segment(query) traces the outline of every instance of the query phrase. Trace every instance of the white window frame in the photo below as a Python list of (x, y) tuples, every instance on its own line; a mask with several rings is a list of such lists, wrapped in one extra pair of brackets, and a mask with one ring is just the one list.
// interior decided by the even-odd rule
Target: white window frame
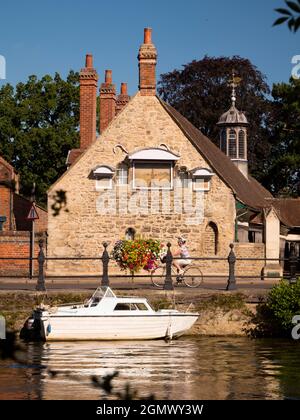
[[(112, 178), (104, 177), (105, 176), (101, 177), (100, 176), (97, 180), (96, 178), (96, 191), (112, 190)], [(99, 181), (100, 181), (104, 179), (109, 180), (109, 182), (108, 186), (105, 187), (100, 185)]]
[[(96, 191), (112, 190), (112, 179), (115, 172), (114, 169), (113, 169), (108, 166), (104, 165), (100, 165), (92, 171), (96, 180)], [(101, 186), (99, 181), (103, 180), (104, 179), (110, 180), (108, 186)]]
[[(202, 169), (199, 168), (192, 171), (193, 185), (193, 191), (198, 192), (209, 192), (211, 188), (211, 181), (212, 177), (216, 174), (212, 173), (209, 169), (202, 168)], [(198, 187), (196, 182), (197, 178), (203, 180), (203, 184), (208, 181), (208, 186), (206, 187), (201, 187), (201, 183)]]
[[(129, 175), (128, 173), (128, 169), (127, 165), (120, 165), (116, 170), (116, 185), (121, 187), (123, 186), (127, 186), (128, 184)], [(127, 182), (124, 182), (125, 181)]]
[[(153, 161), (149, 160), (141, 161), (143, 160), (139, 160), (137, 161), (133, 161), (132, 168), (133, 172), (132, 183), (132, 189), (135, 190), (157, 191), (164, 190), (170, 191), (173, 190), (174, 186), (174, 168), (173, 161)], [(152, 164), (150, 163), (156, 164), (161, 163), (170, 165), (170, 187), (140, 187), (135, 185), (135, 167), (136, 163), (141, 164)]]
[(193, 180), (193, 191), (198, 192), (206, 192), (210, 191), (211, 187), (211, 178), (209, 177), (207, 177), (208, 182), (208, 186), (207, 187), (203, 187), (199, 186), (198, 188), (198, 183), (197, 185), (196, 180), (200, 180), (200, 178), (203, 182), (203, 185), (206, 181), (205, 177), (194, 177)]

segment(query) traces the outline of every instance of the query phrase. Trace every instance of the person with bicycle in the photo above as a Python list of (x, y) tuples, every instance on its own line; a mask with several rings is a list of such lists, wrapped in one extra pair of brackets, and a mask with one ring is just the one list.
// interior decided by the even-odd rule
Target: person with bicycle
[(176, 268), (179, 275), (183, 275), (185, 273), (184, 272), (183, 268), (191, 264), (190, 256), (188, 248), (186, 244), (186, 239), (182, 237), (178, 237), (178, 244), (179, 248), (173, 253), (173, 257), (178, 258), (176, 257), (180, 257), (180, 259), (174, 259), (173, 262), (173, 266)]

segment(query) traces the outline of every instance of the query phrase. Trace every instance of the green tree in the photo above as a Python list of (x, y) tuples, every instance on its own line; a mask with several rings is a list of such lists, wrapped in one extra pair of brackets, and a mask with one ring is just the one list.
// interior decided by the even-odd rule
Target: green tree
[(161, 75), (158, 90), (163, 99), (173, 106), (208, 137), (217, 144), (219, 143), (219, 130), (216, 125), (221, 115), (228, 110), (231, 104), (231, 92), (230, 81), (233, 69), (242, 80), (237, 89), (237, 108), (245, 112), (250, 124), (249, 129), (248, 154), (251, 173), (259, 179), (267, 170), (267, 163), (270, 151), (269, 136), (268, 122), (272, 111), (272, 104), (268, 97), (270, 90), (265, 77), (249, 60), (236, 56), (231, 58), (225, 57), (214, 58), (206, 56), (203, 60), (193, 61), (183, 66), (183, 69), (177, 70)]
[(299, 196), (300, 188), (300, 92), (300, 80), (291, 78), (289, 83), (282, 83), (274, 85), (272, 93), (274, 100), (271, 143), (272, 143), (269, 161), (268, 170), (265, 174), (264, 183), (268, 185), (271, 191), (282, 196)]
[(285, 0), (285, 2), (287, 6), (287, 8), (279, 8), (274, 10), (282, 15), (282, 16), (275, 21), (273, 25), (274, 26), (280, 25), (286, 22), (288, 26), (291, 31), (297, 32), (300, 26), (300, 0), (293, 1), (289, 1)]
[(79, 74), (71, 71), (64, 81), (57, 72), (53, 78), (47, 75), (39, 79), (35, 76), (29, 76), (27, 83), (18, 83), (15, 89), (8, 84), (3, 86), (0, 90), (0, 154), (14, 166), (21, 176), (21, 193), (27, 196), (31, 195), (32, 183), (36, 182), (36, 195), (39, 203), (46, 204), (46, 192), (49, 187), (66, 169), (65, 165), (67, 154), (70, 149), (78, 147), (79, 141)]

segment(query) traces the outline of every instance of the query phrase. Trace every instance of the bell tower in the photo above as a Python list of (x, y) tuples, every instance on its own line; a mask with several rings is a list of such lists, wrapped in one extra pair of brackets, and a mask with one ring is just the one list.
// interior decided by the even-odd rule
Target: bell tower
[(236, 88), (242, 79), (237, 78), (233, 70), (232, 77), (230, 86), (232, 87), (231, 104), (231, 108), (221, 116), (217, 124), (220, 129), (220, 148), (233, 162), (236, 165), (246, 178), (248, 178), (248, 169), (247, 146), (248, 128), (249, 124), (245, 114), (236, 108)]

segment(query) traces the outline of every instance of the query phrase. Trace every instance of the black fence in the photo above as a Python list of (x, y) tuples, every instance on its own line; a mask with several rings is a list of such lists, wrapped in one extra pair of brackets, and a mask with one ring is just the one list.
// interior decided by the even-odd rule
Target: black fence
[[(237, 258), (234, 251), (234, 245), (230, 243), (230, 251), (227, 258), (209, 257), (189, 257), (189, 260), (196, 261), (225, 261), (228, 265), (228, 275), (205, 275), (205, 278), (225, 279), (227, 283), (226, 291), (237, 290), (237, 279), (259, 279), (264, 280), (263, 276), (244, 276), (236, 274), (236, 264), (238, 261), (253, 262), (261, 262), (265, 265), (268, 263), (284, 263), (288, 262), (289, 272), (284, 273), (284, 277), (289, 280), (292, 285), (297, 282), (299, 264), (300, 260), (293, 247), (288, 259), (246, 258)], [(93, 276), (86, 276), (82, 275), (76, 276), (51, 276), (50, 278), (62, 279), (89, 278), (94, 278), (101, 279), (101, 286), (110, 286), (109, 266), (111, 259), (108, 250), (108, 243), (103, 243), (104, 250), (101, 257), (46, 257), (44, 251), (44, 240), (39, 240), (39, 253), (37, 258), (32, 258), (33, 261), (37, 261), (38, 265), (38, 271), (36, 289), (38, 291), (46, 291), (46, 281), (48, 278), (45, 272), (47, 261), (80, 261), (97, 260), (102, 266), (102, 273), (99, 269), (99, 275)], [(172, 266), (174, 261), (181, 258), (173, 257), (170, 243), (167, 244), (168, 250), (164, 260), (165, 268), (165, 273), (163, 287), (164, 290), (174, 290), (174, 285), (172, 271)], [(112, 274), (111, 277), (116, 278), (132, 278), (132, 275), (122, 275)], [(135, 278), (150, 278), (152, 274), (134, 275)], [(25, 260), (25, 258), (10, 258), (0, 257), (0, 260)], [(272, 276), (272, 279), (280, 279), (282, 276)], [(6, 278), (12, 276), (1, 276)], [(15, 278), (20, 276), (13, 276)]]

